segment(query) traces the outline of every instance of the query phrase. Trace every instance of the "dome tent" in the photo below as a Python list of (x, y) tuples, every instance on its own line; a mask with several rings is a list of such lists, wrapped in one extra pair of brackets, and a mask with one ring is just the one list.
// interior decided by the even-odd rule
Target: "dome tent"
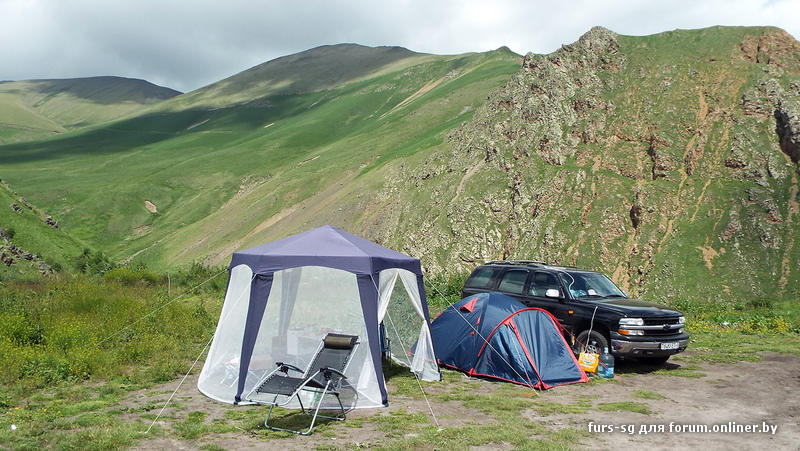
[[(399, 343), (424, 343), (411, 359), (407, 350), (399, 349), (391, 357), (405, 364), (423, 380), (439, 380), (440, 376), (432, 344), (427, 306), (419, 260), (327, 225), (233, 254), (229, 267), (230, 275), (226, 295), (216, 332), (198, 382), (198, 390), (213, 399), (231, 404), (248, 404), (244, 397), (264, 375), (275, 368), (275, 362), (285, 362), (302, 368), (309, 364), (322, 338), (329, 332), (358, 335), (359, 342), (346, 372), (353, 393), (351, 408), (387, 406), (388, 402), (381, 362), (380, 324), (386, 316), (393, 321), (394, 347)], [(398, 278), (405, 290), (394, 290)]]
[(545, 389), (560, 385), (588, 381), (587, 376), (580, 368), (574, 355), (560, 331), (560, 325), (550, 313), (541, 309), (527, 307), (515, 299), (500, 293), (489, 292), (467, 297), (450, 306), (430, 324), (439, 364), (474, 375), (493, 378), (528, 386), (532, 388)]

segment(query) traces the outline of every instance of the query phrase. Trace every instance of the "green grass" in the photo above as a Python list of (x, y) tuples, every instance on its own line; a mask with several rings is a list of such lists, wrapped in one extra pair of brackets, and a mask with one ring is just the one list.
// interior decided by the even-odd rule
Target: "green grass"
[(538, 400), (532, 408), (541, 415), (568, 414), (580, 414), (588, 412), (592, 408), (592, 404), (590, 400), (585, 398), (571, 404), (565, 404), (543, 400)]
[(633, 393), (633, 397), (643, 399), (657, 400), (666, 399), (666, 397), (657, 392), (649, 390), (635, 390)]
[[(523, 449), (571, 449), (588, 435), (582, 430), (567, 428), (551, 431), (520, 416), (526, 409), (532, 409), (543, 415), (558, 413), (586, 413), (591, 407), (591, 403), (585, 398), (570, 406), (529, 396), (530, 392), (514, 385), (498, 384), (490, 393), (476, 393), (469, 388), (473, 383), (462, 380), (460, 373), (444, 370), (443, 374), (446, 386), (435, 384), (427, 388), (430, 397), (432, 391), (438, 389), (445, 390), (432, 396), (440, 402), (460, 402), (465, 406), (497, 421), (499, 425), (477, 424), (470, 420), (462, 425), (437, 429), (429, 416), (424, 413), (408, 413), (401, 409), (385, 415), (376, 415), (351, 427), (362, 427), (365, 422), (374, 423), (386, 437), (378, 442), (361, 444), (366, 447), (377, 449), (404, 449), (422, 446), (432, 446), (438, 449), (463, 449), (470, 446), (476, 446), (507, 443)], [(392, 385), (399, 388), (391, 396), (409, 396), (403, 388), (403, 381), (398, 381), (398, 377), (406, 378), (399, 373), (390, 379)], [(419, 396), (418, 388), (415, 397)]]
[[(150, 279), (117, 281), (112, 278), (80, 275), (64, 275), (59, 278), (30, 283), (5, 283), (0, 289), (0, 380), (14, 387), (16, 394), (31, 389), (98, 378), (123, 377), (130, 384), (171, 380), (202, 347), (213, 332), (218, 317), (220, 290), (224, 285), (224, 276), (194, 291), (186, 292), (181, 302), (172, 302), (175, 296), (168, 296), (164, 279), (154, 282)], [(201, 280), (183, 279), (179, 275), (175, 281), (175, 295)], [(159, 314), (147, 317), (145, 313), (158, 310)], [(195, 274), (204, 277), (205, 271)]]
[[(451, 56), (422, 55), (400, 49), (329, 46), (270, 62), (112, 123), (97, 124), (37, 140), (0, 146), (0, 172), (17, 190), (52, 214), (78, 240), (119, 262), (136, 254), (136, 261), (164, 270), (172, 263), (224, 263), (231, 252), (329, 222), (420, 257), (430, 275), (447, 277), (467, 271), (484, 260), (500, 258), (542, 259), (605, 271), (632, 294), (661, 302), (728, 302), (767, 299), (792, 302), (800, 285), (796, 254), (784, 246), (800, 237), (787, 221), (792, 168), (778, 149), (773, 117), (755, 117), (742, 109), (742, 97), (756, 95), (761, 83), (770, 81), (770, 67), (743, 58), (743, 42), (776, 32), (768, 27), (714, 27), (701, 30), (682, 30), (643, 37), (615, 36), (619, 51), (598, 57), (579, 45), (535, 58), (542, 71), (520, 70), (520, 57), (504, 50)], [(789, 57), (775, 80), (787, 94), (800, 78), (800, 67)], [(744, 143), (745, 170), (724, 166), (737, 142)], [(653, 177), (654, 155), (648, 153), (651, 138), (666, 166), (659, 176)], [(584, 101), (594, 106), (574, 120), (542, 120), (567, 115)], [(565, 156), (552, 165), (540, 149), (546, 140)], [(731, 238), (720, 238), (733, 217), (741, 218), (740, 231)], [(629, 209), (637, 202), (645, 213), (634, 231)], [(577, 65), (568, 77), (553, 68), (556, 60)], [(562, 98), (559, 89), (576, 81), (575, 92)], [(772, 203), (783, 219), (767, 220)], [(597, 69), (606, 57), (619, 67)], [(157, 205), (157, 214), (145, 209), (145, 199)], [(774, 282), (788, 270), (786, 285)], [(702, 118), (701, 103), (712, 113)], [(532, 86), (549, 91), (543, 97)], [(540, 103), (545, 96), (559, 101)]]
[(194, 411), (187, 414), (183, 420), (176, 423), (174, 428), (177, 436), (185, 440), (192, 440), (207, 434), (228, 432), (236, 429), (221, 422), (207, 424), (205, 420), (207, 413), (199, 411)]
[[(165, 276), (142, 268), (121, 268), (101, 275), (79, 275), (39, 281), (6, 281), (0, 288), (3, 351), (0, 355), (0, 442), (15, 449), (37, 449), (42, 447), (107, 449), (146, 444), (148, 439), (170, 437), (199, 446), (213, 447), (212, 440), (226, 433), (248, 434), (251, 438), (293, 440), (293, 434), (265, 430), (262, 426), (265, 410), (257, 406), (227, 409), (223, 417), (211, 420), (206, 412), (188, 408), (183, 397), (176, 398), (148, 435), (144, 434), (171, 393), (172, 388), (151, 394), (152, 400), (136, 407), (124, 407), (130, 394), (162, 382), (174, 381), (184, 373), (214, 328), (225, 284), (223, 279), (189, 291), (217, 271), (196, 266), (171, 273), (173, 297), (189, 290), (186, 298), (165, 308), (149, 319), (134, 324), (133, 331), (111, 339), (109, 345), (100, 341), (165, 302)], [(395, 410), (349, 419), (343, 423), (321, 420), (313, 433), (318, 437), (337, 438), (343, 446), (391, 449), (435, 446), (444, 449), (506, 444), (524, 449), (572, 449), (583, 445), (590, 436), (583, 428), (550, 429), (526, 418), (526, 411), (541, 417), (623, 411), (652, 415), (652, 409), (640, 400), (664, 399), (658, 391), (634, 390), (630, 401), (598, 402), (597, 397), (579, 396), (568, 404), (512, 384), (495, 383), (488, 386), (454, 371), (443, 370), (443, 382), (421, 382), (431, 402), (456, 403), (492, 421), (488, 425), (468, 420), (438, 430), (427, 412)], [(680, 366), (626, 366), (621, 375), (639, 372), (687, 377), (703, 377), (698, 362), (726, 363), (757, 358), (761, 350), (800, 354), (798, 333), (773, 331), (757, 336), (732, 328), (724, 332), (700, 330), (692, 333), (691, 354), (677, 356)], [(391, 398), (421, 398), (417, 380), (405, 369), (389, 363), (385, 368)], [(271, 420), (281, 427), (302, 428), (310, 420), (296, 411), (277, 408)], [(363, 428), (377, 431), (382, 438), (358, 445), (346, 441), (347, 430)], [(447, 280), (438, 280), (429, 288), (447, 294)], [(697, 309), (692, 315), (710, 314)]]
[[(119, 402), (124, 391), (119, 389), (117, 384), (110, 382), (100, 387), (83, 384), (61, 384), (54, 389), (36, 393), (28, 398), (25, 404), (9, 409), (0, 416), (0, 442), (10, 445), (15, 449), (38, 449), (45, 443), (64, 449), (109, 449), (131, 445), (142, 436), (147, 424), (141, 421), (123, 421), (119, 416), (119, 411), (106, 410)], [(10, 425), (15, 425), (18, 429), (11, 431)], [(37, 396), (46, 392), (49, 396)]]
[(603, 411), (628, 411), (645, 415), (649, 415), (653, 413), (647, 405), (642, 403), (631, 401), (622, 401), (618, 402), (599, 403), (596, 410)]
[(148, 106), (178, 94), (176, 91), (156, 86), (142, 80), (127, 79), (118, 77), (96, 77), (89, 78), (54, 80), (32, 80), (0, 83), (0, 122), (4, 126), (0, 128), (0, 143), (39, 139), (119, 118), (141, 110)]
[[(96, 275), (62, 275), (57, 278), (23, 281), (7, 281), (0, 286), (0, 399), (0, 442), (17, 449), (38, 449), (45, 443), (60, 449), (114, 449), (131, 445), (143, 437), (153, 411), (161, 406), (153, 404), (142, 407), (139, 419), (131, 421), (122, 418), (130, 409), (120, 409), (119, 405), (126, 393), (173, 379), (184, 372), (213, 332), (219, 312), (225, 277), (190, 290), (208, 277), (211, 270), (194, 267), (175, 272), (172, 278), (173, 297), (168, 296), (165, 279), (141, 269), (120, 268), (104, 277)], [(230, 430), (229, 426), (217, 424), (205, 425), (201, 414), (191, 412), (174, 427), (183, 438)], [(181, 301), (166, 305), (181, 292), (185, 293)], [(175, 412), (181, 410), (180, 399), (172, 405)], [(158, 313), (145, 318), (145, 314), (163, 306)]]
[[(70, 268), (85, 246), (65, 231), (55, 229), (45, 223), (47, 214), (29, 203), (30, 208), (23, 203), (23, 198), (13, 191), (6, 184), (0, 184), (0, 229), (3, 229), (3, 237), (0, 237), (0, 252), (13, 258), (14, 262), (11, 266), (2, 265), (0, 272), (0, 281), (7, 279), (24, 279), (38, 276), (40, 272), (40, 262), (57, 271), (63, 268)], [(11, 251), (12, 245), (20, 250), (38, 256), (28, 260), (22, 256), (16, 255)], [(15, 211), (10, 207), (15, 204), (19, 207), (19, 212)]]
[[(350, 72), (337, 79), (311, 81), (321, 72), (302, 73), (302, 93), (261, 92), (252, 102), (240, 103), (237, 96), (247, 91), (258, 73), (289, 77), (281, 60), (186, 96), (182, 96), (138, 116), (44, 140), (3, 146), (0, 169), (8, 180), (34, 202), (52, 211), (70, 233), (119, 260), (146, 249), (137, 259), (152, 265), (163, 265), (165, 261), (190, 263), (241, 238), (266, 218), (337, 184), (342, 174), (361, 172), (365, 184), (381, 178), (378, 169), (391, 161), (440, 143), (444, 132), (458, 123), (460, 110), (477, 105), (518, 66), (518, 57), (501, 52), (453, 57), (421, 56), (375, 50), (375, 59), (370, 61), (365, 49), (361, 66), (335, 65)], [(429, 82), (440, 79), (456, 69), (466, 75), (440, 83), (436, 89), (389, 113), (392, 109)], [(220, 209), (249, 177), (265, 181), (242, 197)], [(213, 110), (203, 106), (207, 93), (223, 103)], [(266, 230), (242, 244), (260, 243), (265, 235), (283, 232)], [(146, 199), (158, 206), (158, 214), (150, 213), (143, 207)], [(219, 225), (235, 215), (241, 218), (233, 228)], [(347, 199), (352, 185), (346, 185), (334, 199)], [(212, 261), (218, 263), (229, 255), (227, 250)], [(57, 167), (59, 177), (52, 176)]]
[(731, 363), (741, 361), (759, 361), (761, 352), (775, 352), (796, 355), (800, 355), (800, 335), (793, 333), (767, 333), (756, 335), (733, 332), (715, 332), (695, 333), (692, 337), (690, 345), (693, 352), (690, 356), (685, 357), (686, 362), (693, 363), (707, 362), (712, 363)]
[[(742, 40), (758, 38), (771, 29), (718, 27), (641, 37), (618, 37), (619, 51), (609, 59), (620, 67), (600, 70), (584, 65), (569, 76), (588, 82), (560, 105), (544, 105), (532, 115), (523, 108), (541, 99), (524, 91), (542, 85), (554, 96), (574, 78), (519, 71), (519, 57), (502, 51), (444, 57), (351, 47), (321, 48), (305, 72), (281, 59), (123, 119), (114, 99), (94, 98), (103, 108), (50, 91), (25, 102), (0, 88), (0, 123), (17, 116), (32, 129), (0, 127), (0, 174), (19, 194), (0, 189), (1, 203), (16, 203), (21, 195), (57, 218), (65, 233), (42, 226), (40, 210), (16, 213), (0, 204), (1, 227), (15, 229), (14, 244), (68, 270), (86, 247), (118, 261), (138, 253), (134, 264), (105, 272), (103, 276), (62, 274), (43, 282), (32, 265), (12, 267), (0, 279), (0, 443), (16, 448), (126, 446), (137, 443), (160, 405), (153, 401), (135, 412), (118, 406), (125, 392), (173, 379), (186, 370), (215, 328), (224, 280), (214, 281), (157, 314), (125, 327), (213, 273), (199, 265), (176, 271), (174, 263), (225, 263), (231, 252), (328, 222), (423, 259), (432, 317), (458, 298), (466, 272), (485, 259), (520, 258), (575, 264), (607, 273), (636, 296), (666, 304), (686, 313), (691, 352), (673, 358), (681, 365), (632, 365), (618, 372), (701, 378), (708, 372), (701, 365), (757, 360), (763, 351), (800, 354), (797, 256), (800, 234), (787, 219), (793, 167), (777, 149), (774, 120), (745, 113), (741, 98), (754, 95), (772, 68), (742, 58)], [(405, 411), (346, 424), (382, 429), (387, 439), (366, 446), (389, 449), (422, 447), (455, 448), (503, 443), (522, 448), (571, 448), (587, 436), (578, 430), (549, 431), (520, 417), (520, 411), (555, 414), (625, 409), (646, 414), (644, 404), (633, 401), (596, 405), (588, 398), (567, 406), (510, 385), (481, 393), (459, 374), (445, 371), (445, 384), (422, 383), (436, 401), (461, 403), (503, 426), (468, 423), (438, 431), (425, 416)], [(228, 430), (178, 402), (164, 420), (186, 440), (201, 440)], [(258, 438), (289, 437), (262, 430), (263, 411), (239, 408), (224, 419)], [(556, 121), (553, 131), (538, 122), (589, 99), (598, 106), (574, 123)], [(395, 396), (420, 397), (416, 379), (388, 368)], [(797, 60), (785, 60), (778, 82), (786, 93), (800, 79)], [(538, 149), (546, 136), (566, 155), (558, 165), (548, 163)], [(745, 171), (724, 166), (737, 141), (743, 143)], [(654, 179), (651, 140), (668, 167)], [(542, 65), (551, 57), (568, 64), (578, 48), (535, 58)], [(278, 411), (275, 420), (292, 426), (304, 420), (290, 411)], [(634, 203), (642, 205), (642, 223), (634, 231), (629, 210)], [(326, 61), (346, 56), (349, 63), (325, 73)], [(335, 434), (340, 428), (323, 422), (319, 434)], [(603, 83), (596, 93), (588, 90), (595, 76)], [(710, 111), (700, 120), (700, 94)], [(767, 220), (773, 204), (782, 220)], [(738, 219), (738, 228), (729, 238), (723, 235)], [(121, 422), (124, 415), (139, 415), (131, 424)], [(157, 213), (146, 210), (144, 200), (157, 205)], [(267, 87), (258, 83), (270, 77), (278, 82)], [(776, 281), (789, 268), (785, 287)], [(688, 176), (689, 156), (698, 156)], [(582, 143), (583, 132), (596, 136)], [(155, 437), (168, 432), (156, 426)]]

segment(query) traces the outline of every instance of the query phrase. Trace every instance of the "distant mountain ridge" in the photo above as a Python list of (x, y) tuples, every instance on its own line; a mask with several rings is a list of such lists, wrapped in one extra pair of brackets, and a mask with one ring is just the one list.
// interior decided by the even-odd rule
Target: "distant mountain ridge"
[(288, 95), (334, 88), (353, 81), (365, 75), (372, 75), (378, 70), (397, 64), (413, 64), (431, 56), (414, 52), (404, 48), (391, 46), (371, 47), (355, 44), (338, 44), (320, 46), (294, 54), (280, 57), (255, 66), (224, 79), (186, 94), (163, 106), (185, 108), (191, 106), (222, 106), (251, 101), (274, 95)]
[(47, 79), (0, 82), (0, 143), (44, 137), (109, 121), (140, 111), (149, 106), (180, 94), (175, 90), (155, 85), (143, 80), (109, 76), (66, 79)]
[[(95, 76), (89, 77), (62, 79), (36, 79), (12, 81), (1, 81), (0, 85), (18, 83), (30, 84), (31, 88), (43, 94), (66, 93), (98, 103), (114, 103), (127, 101), (143, 103), (151, 103), (163, 100), (182, 94), (181, 92), (167, 87), (158, 86), (146, 80), (114, 76)], [(4, 91), (9, 91), (8, 87), (4, 85)]]

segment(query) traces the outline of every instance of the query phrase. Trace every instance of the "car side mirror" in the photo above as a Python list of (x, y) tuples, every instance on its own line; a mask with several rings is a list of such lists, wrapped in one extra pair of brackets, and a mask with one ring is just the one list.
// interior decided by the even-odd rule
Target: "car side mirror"
[(545, 293), (545, 296), (549, 298), (561, 298), (561, 295), (560, 290), (556, 289), (547, 289)]

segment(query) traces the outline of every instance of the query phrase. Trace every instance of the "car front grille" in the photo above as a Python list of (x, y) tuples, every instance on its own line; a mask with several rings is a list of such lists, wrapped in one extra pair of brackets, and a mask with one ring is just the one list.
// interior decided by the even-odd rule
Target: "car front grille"
[[(672, 317), (668, 318), (645, 318), (645, 326), (647, 327), (643, 333), (647, 336), (657, 336), (662, 337), (666, 336), (679, 335), (680, 328), (674, 327), (679, 324), (678, 322), (678, 317)], [(651, 328), (654, 326), (672, 326), (665, 329)]]

